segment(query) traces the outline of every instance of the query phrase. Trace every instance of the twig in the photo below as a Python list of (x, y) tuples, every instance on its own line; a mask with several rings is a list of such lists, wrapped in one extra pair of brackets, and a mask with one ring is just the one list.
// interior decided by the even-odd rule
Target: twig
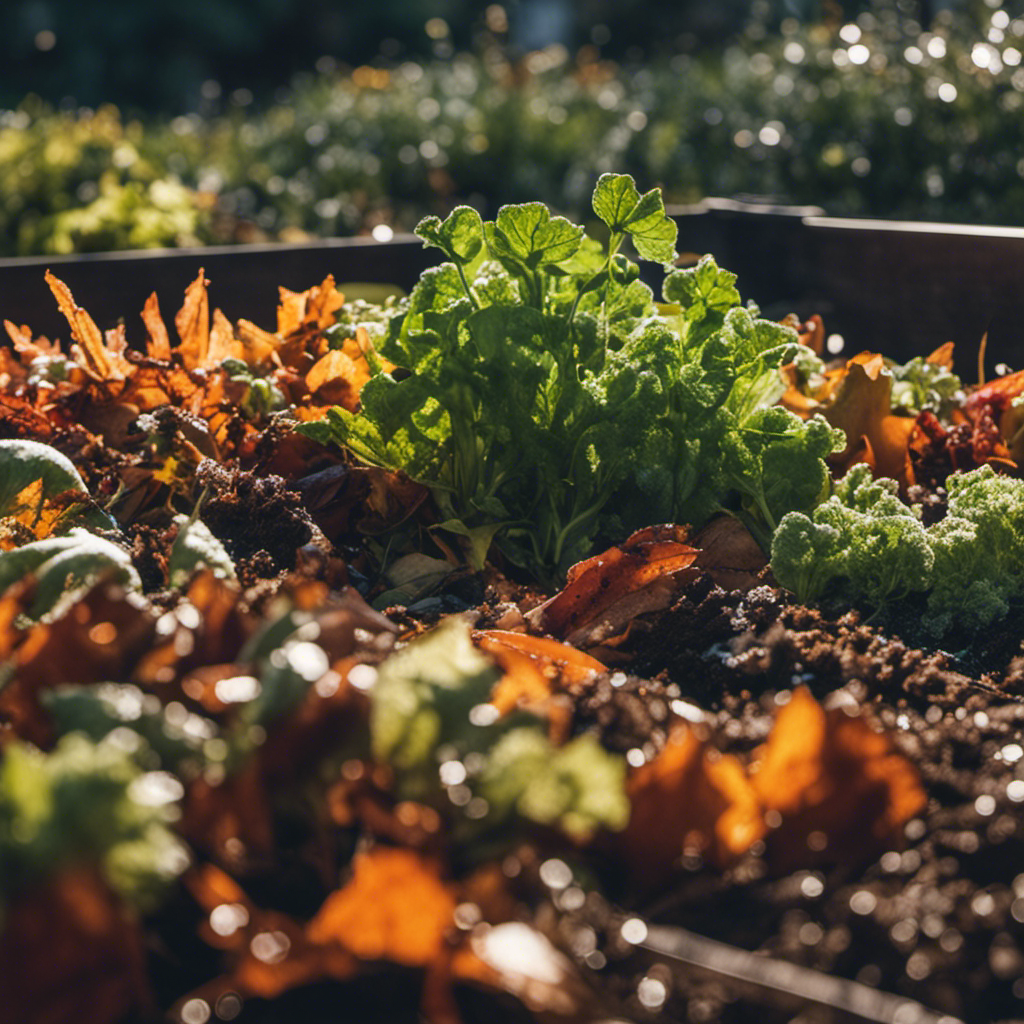
[(635, 917), (623, 927), (623, 937), (634, 944), (657, 955), (700, 967), (723, 976), (829, 1007), (875, 1024), (963, 1024), (955, 1018), (933, 1011), (910, 999), (877, 990), (858, 982), (832, 976), (816, 970), (761, 956), (740, 948), (707, 938), (678, 927), (655, 925), (645, 926)]

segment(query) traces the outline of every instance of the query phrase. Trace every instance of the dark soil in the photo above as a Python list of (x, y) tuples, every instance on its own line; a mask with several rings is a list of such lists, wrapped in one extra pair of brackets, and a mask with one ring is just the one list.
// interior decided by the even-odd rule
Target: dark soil
[(259, 476), (251, 472), (235, 469), (207, 460), (200, 464), (196, 473), (198, 482), (209, 489), (202, 507), (202, 520), (224, 545), (233, 560), (239, 564), (243, 580), (252, 583), (295, 568), (297, 551), (321, 534), (302, 505), (299, 493), (288, 488), (284, 478), (277, 476)]
[[(534, 907), (534, 918), (588, 977), (603, 1014), (629, 1020), (685, 1021), (689, 1024), (823, 1024), (870, 1019), (834, 1007), (737, 980), (632, 946), (621, 938), (622, 924), (635, 914), (652, 924), (673, 925), (736, 948), (850, 981), (916, 1003), (881, 1021), (984, 1024), (1024, 1020), (1024, 647), (1009, 630), (982, 639), (966, 657), (913, 646), (850, 613), (836, 619), (797, 605), (771, 585), (728, 594), (703, 575), (666, 611), (630, 634), (628, 671), (609, 671), (574, 701), (573, 731), (598, 730), (606, 747), (623, 753), (638, 747), (649, 760), (663, 744), (673, 711), (686, 710), (719, 750), (746, 758), (767, 739), (778, 708), (789, 700), (794, 685), (805, 685), (825, 706), (856, 709), (892, 740), (920, 773), (929, 804), (887, 848), (858, 861), (852, 851), (837, 850), (833, 862), (780, 875), (762, 858), (763, 844), (726, 873), (685, 855), (670, 887), (646, 894), (593, 856), (572, 863), (580, 885), (590, 890), (584, 902), (567, 906), (523, 865), (520, 894)], [(471, 613), (480, 626), (508, 625), (537, 599), (506, 581), (489, 581), (484, 601)], [(466, 1020), (519, 1021), (518, 1010), (459, 990)], [(430, 607), (422, 617), (432, 620), (441, 608)], [(367, 1020), (384, 1010), (367, 1005)]]
[[(973, 678), (944, 653), (915, 650), (850, 616), (831, 622), (815, 611), (790, 605), (772, 587), (728, 595), (704, 579), (640, 639), (631, 670), (657, 679), (655, 685), (622, 675), (605, 677), (576, 711), (581, 721), (595, 721), (615, 750), (658, 743), (669, 701), (682, 699), (691, 711), (704, 710), (704, 724), (718, 749), (744, 756), (767, 738), (776, 708), (788, 700), (794, 684), (806, 685), (825, 704), (863, 708), (919, 770), (929, 798), (926, 810), (906, 825), (902, 839), (869, 861), (774, 877), (756, 855), (724, 874), (684, 857), (682, 875), (669, 890), (637, 899), (622, 892), (616, 912), (599, 899), (566, 916), (560, 928), (572, 946), (597, 935), (598, 965), (630, 1017), (714, 1024), (810, 1024), (865, 1019), (777, 993), (729, 982), (720, 976), (627, 947), (619, 936), (623, 907), (653, 922), (677, 925), (709, 938), (914, 1000), (933, 1010), (973, 1024), (1024, 1019), (1024, 769), (1024, 663), (1019, 639), (991, 637), (982, 656), (993, 668)], [(908, 1008), (899, 1020), (919, 1020)]]

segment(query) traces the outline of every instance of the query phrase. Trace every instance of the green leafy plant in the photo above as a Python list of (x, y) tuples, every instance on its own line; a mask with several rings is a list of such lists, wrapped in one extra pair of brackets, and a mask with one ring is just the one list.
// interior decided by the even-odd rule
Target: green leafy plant
[(946, 517), (926, 529), (913, 509), (899, 499), (895, 480), (872, 480), (869, 466), (857, 465), (836, 485), (835, 493), (809, 516), (796, 512), (785, 515), (773, 539), (771, 566), (778, 582), (806, 603), (832, 598), (847, 601), (874, 614), (891, 612), (901, 598), (917, 592), (926, 598), (920, 625), (933, 637), (953, 632), (976, 633), (1005, 617), (1024, 594), (1024, 480), (998, 475), (989, 466), (948, 477), (949, 503)]
[(918, 356), (901, 365), (896, 364), (889, 367), (892, 374), (891, 404), (893, 409), (909, 414), (915, 415), (925, 409), (930, 409), (943, 420), (948, 422), (953, 409), (959, 407), (963, 386), (959, 377), (942, 364), (929, 362), (926, 357)]
[(623, 757), (607, 752), (593, 736), (583, 734), (557, 748), (547, 737), (545, 722), (522, 711), (499, 719), (495, 708), (487, 702), (502, 672), (473, 646), (467, 625), (454, 617), (386, 660), (380, 667), (371, 695), (371, 746), (374, 757), (393, 767), (399, 792), (410, 798), (439, 800), (450, 786), (468, 785), (477, 802), (461, 830), (468, 833), (503, 822), (514, 815), (539, 824), (557, 827), (575, 838), (587, 838), (601, 826), (616, 830), (626, 827), (630, 807), (625, 791), (626, 765)]
[(1024, 480), (996, 474), (989, 465), (972, 472), (952, 475), (946, 480), (949, 497), (947, 516), (927, 530), (935, 557), (934, 586), (930, 594), (924, 623), (931, 632), (939, 634), (955, 628), (977, 633), (1005, 617), (1024, 600)]
[(169, 582), (172, 587), (183, 587), (196, 570), (203, 567), (210, 569), (217, 578), (234, 580), (236, 576), (234, 564), (223, 545), (197, 516), (178, 515), (173, 520), (178, 529), (178, 534), (170, 553), (168, 565)]
[(635, 263), (617, 251), (629, 240), (640, 255), (667, 262), (674, 254), (675, 231), (656, 189), (641, 196), (629, 176), (608, 174), (598, 180), (592, 203), (610, 233), (605, 247), (538, 203), (503, 208), (491, 223), (469, 208), (458, 208), (444, 221), (430, 217), (417, 229), (427, 245), (441, 249), (450, 261), (424, 273), (404, 308), (390, 319), (379, 350), (404, 372), (386, 373), (379, 363), (361, 394), (361, 411), (332, 408), (327, 419), (298, 428), (316, 441), (341, 443), (366, 463), (402, 471), (432, 489), (443, 518), (439, 528), (464, 537), (472, 561), (481, 564), (493, 540), (507, 559), (549, 580), (589, 553), (596, 538), (667, 520), (700, 523), (722, 509), (740, 515), (766, 544), (779, 517), (792, 508), (809, 510), (827, 493), (828, 475), (823, 460), (839, 439), (822, 419), (806, 423), (773, 405), (784, 388), (777, 368), (800, 349), (794, 332), (739, 306), (733, 278), (707, 258), (694, 270), (671, 272), (664, 288), (669, 305), (660, 312)]
[(0, 553), (0, 593), (29, 573), (35, 573), (37, 584), (29, 614), (34, 618), (47, 617), (55, 618), (101, 578), (107, 577), (132, 589), (141, 590), (141, 582), (127, 552), (119, 546), (80, 527), (75, 527), (66, 535), (33, 542), (7, 552)]
[[(116, 529), (116, 522), (93, 501), (79, 473), (68, 458), (51, 446), (37, 441), (18, 439), (0, 439), (0, 519), (11, 516), (38, 536), (64, 533), (76, 526), (103, 529)], [(54, 498), (61, 502), (48, 511), (48, 505)]]
[(885, 479), (873, 480), (870, 467), (863, 464), (854, 466), (836, 486), (835, 493), (809, 516), (795, 511), (783, 517), (772, 543), (772, 569), (780, 585), (792, 590), (803, 603), (814, 602), (827, 596), (844, 598), (876, 612), (909, 592), (927, 590), (932, 582), (935, 559), (924, 526), (911, 508), (899, 499), (896, 481)]
[(150, 906), (166, 884), (188, 866), (189, 859), (184, 847), (167, 828), (176, 801), (184, 792), (179, 781), (165, 772), (143, 772), (114, 741), (95, 743), (79, 733), (65, 736), (49, 754), (24, 743), (9, 743), (0, 762), (0, 903), (64, 866), (91, 862), (101, 867), (108, 881), (125, 899), (144, 908)]
[(42, 484), (40, 499), (51, 497), (66, 491), (74, 491), (87, 495), (87, 489), (80, 475), (68, 458), (50, 446), (36, 441), (16, 439), (0, 439), (0, 516), (11, 515), (21, 510), (18, 506), (18, 496), (37, 481)]

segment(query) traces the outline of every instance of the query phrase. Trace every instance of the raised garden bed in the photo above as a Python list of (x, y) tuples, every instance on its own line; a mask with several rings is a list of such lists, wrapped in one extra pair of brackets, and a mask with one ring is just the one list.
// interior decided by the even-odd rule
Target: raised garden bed
[[(733, 268), (748, 296), (773, 315), (820, 313), (830, 329), (859, 348), (870, 347), (904, 360), (952, 339), (962, 351), (978, 344), (986, 330), (997, 361), (1020, 362), (1021, 342), (1017, 326), (1024, 314), (1024, 229), (825, 217), (820, 209), (710, 198), (695, 206), (669, 208), (679, 228), (679, 251), (714, 255), (721, 266)], [(152, 290), (170, 305), (202, 266), (213, 284), (214, 300), (232, 320), (243, 316), (263, 325), (274, 321), (278, 285), (298, 289), (329, 272), (339, 281), (377, 282), (411, 288), (421, 271), (441, 259), (410, 235), (383, 244), (359, 237), (298, 244), (275, 244), (50, 257), (0, 259), (0, 315), (17, 323), (30, 322), (39, 333), (58, 334), (66, 328), (49, 295), (42, 273), (49, 268), (78, 294), (88, 295), (95, 320), (106, 328), (141, 307)]]
[[(658, 446), (623, 469), (615, 519), (530, 542), (517, 516), (488, 533), (452, 486), (430, 488), (314, 440), (388, 411), (365, 387), (377, 358), (400, 352), (377, 311), (342, 303), (330, 280), (300, 294), (276, 294), (324, 277), (412, 286), (426, 255), (410, 243), (69, 261), (33, 303), (24, 307), (38, 263), (0, 270), (0, 315), (17, 323), (0, 371), (4, 528), (0, 570), (0, 899), (0, 983), (12, 1020), (247, 1020), (688, 1020), (694, 1024), (1009, 1021), (1020, 1017), (1023, 925), (1024, 669), (1018, 593), (980, 629), (976, 603), (950, 618), (944, 577), (881, 583), (842, 546), (881, 509), (912, 550), (940, 561), (943, 512), (973, 515), (949, 470), (974, 468), (985, 492), (1018, 480), (1012, 437), (995, 439), (1011, 384), (965, 397), (949, 389), (948, 349), (920, 370), (928, 393), (919, 415), (895, 404), (861, 433), (844, 412), (887, 376), (870, 358), (794, 377), (783, 401), (824, 411), (855, 442), (868, 438), (876, 471), (893, 436), (917, 437), (902, 495), (925, 510), (919, 522), (887, 485), (872, 490), (855, 445), (834, 437), (833, 488), (833, 538), (810, 496), (766, 486), (755, 504), (746, 461), (722, 482), (730, 440), (701, 464), (729, 517), (684, 494), (678, 506), (696, 527), (636, 527), (634, 468), (657, 467)], [(680, 247), (750, 261), (751, 295), (766, 306), (789, 295), (801, 318), (834, 301), (826, 331), (841, 323), (848, 354), (880, 344), (891, 321), (900, 361), (954, 339), (974, 368), (975, 316), (991, 317), (989, 359), (1013, 361), (996, 328), (1021, 300), (998, 260), (961, 292), (961, 276), (938, 277), (942, 249), (962, 235), (853, 226), (714, 205), (679, 219)], [(761, 345), (757, 359), (699, 356), (702, 389), (722, 373), (767, 389), (728, 423), (782, 425), (801, 444), (780, 457), (794, 481), (822, 462), (808, 422), (775, 411), (777, 365), (812, 365), (789, 331), (736, 310), (730, 278), (707, 262), (669, 279), (663, 311), (687, 344)], [(758, 546), (803, 506), (831, 578), (820, 586), (780, 550), (774, 572), (819, 608), (778, 587)], [(1024, 526), (1019, 508), (975, 523), (992, 560), (1014, 559)], [(890, 280), (952, 310), (931, 335), (909, 301), (875, 315)], [(78, 351), (44, 345), (51, 289), (70, 319)], [(501, 327), (509, 346), (560, 315), (555, 298)], [(427, 230), (471, 267), (474, 221)], [(877, 268), (855, 313), (833, 268)], [(585, 325), (623, 331), (604, 297), (571, 306)], [(191, 279), (175, 328), (150, 305), (144, 334), (133, 317), (155, 287), (165, 312)], [(1024, 237), (974, 234), (972, 250), (1007, 255)], [(665, 228), (653, 214), (636, 245), (661, 254)], [(280, 302), (276, 333), (209, 315), (211, 305), (266, 325)], [(351, 432), (353, 450), (392, 457), (380, 437)], [(135, 352), (101, 330), (123, 315)], [(514, 442), (544, 461), (524, 420)], [(821, 346), (821, 326), (796, 320), (805, 343)], [(573, 258), (569, 229), (558, 226), (562, 262)], [(398, 363), (396, 389), (416, 378)]]

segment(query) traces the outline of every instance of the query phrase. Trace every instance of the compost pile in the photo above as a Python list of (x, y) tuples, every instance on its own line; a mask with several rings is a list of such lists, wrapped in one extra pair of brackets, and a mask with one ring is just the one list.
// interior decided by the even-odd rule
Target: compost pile
[[(154, 294), (137, 322), (102, 332), (59, 279), (48, 280), (72, 334), (67, 345), (7, 322), (0, 373), (0, 1019), (35, 1022), (360, 1020), (501, 1021), (669, 1018), (696, 1022), (993, 1021), (1019, 1017), (1024, 917), (1024, 640), (1020, 620), (1024, 589), (1024, 373), (965, 388), (947, 345), (901, 366), (873, 352), (825, 364), (821, 320), (770, 323), (740, 301), (734, 278), (709, 259), (673, 269), (675, 233), (656, 191), (641, 195), (627, 176), (605, 175), (593, 195), (602, 242), (537, 203), (505, 208), (488, 224), (468, 207), (418, 229), (447, 258), (406, 296), (376, 305), (341, 293), (331, 278), (301, 294), (283, 289), (275, 332), (213, 312), (201, 270), (169, 327)], [(659, 304), (622, 246), (669, 268)]]

